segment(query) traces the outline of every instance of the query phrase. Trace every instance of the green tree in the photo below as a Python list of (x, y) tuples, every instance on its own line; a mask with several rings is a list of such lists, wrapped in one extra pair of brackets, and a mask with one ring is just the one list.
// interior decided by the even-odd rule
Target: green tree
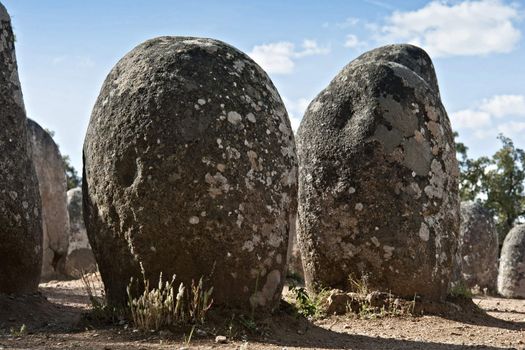
[(498, 138), (503, 146), (491, 157), (481, 157), (477, 159), (468, 159), (467, 154), (468, 147), (461, 143), (456, 143), (456, 150), (458, 154), (460, 169), (460, 195), (462, 200), (479, 200), (494, 213), (501, 244), (509, 230), (525, 216), (525, 195), (524, 191), (525, 171), (525, 153), (522, 149), (516, 148), (512, 140), (500, 134)]
[(79, 177), (77, 172), (76, 170), (71, 163), (70, 158), (67, 154), (62, 156), (63, 161), (64, 169), (66, 176), (67, 184), (67, 188), (68, 190), (80, 186), (81, 182), (81, 178)]

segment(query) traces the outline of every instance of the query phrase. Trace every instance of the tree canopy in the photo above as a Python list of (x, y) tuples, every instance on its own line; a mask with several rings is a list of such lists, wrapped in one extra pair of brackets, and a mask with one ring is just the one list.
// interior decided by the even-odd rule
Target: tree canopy
[(470, 159), (467, 155), (468, 148), (463, 143), (457, 142), (456, 147), (460, 169), (460, 196), (462, 200), (478, 200), (494, 213), (501, 244), (509, 230), (525, 216), (525, 195), (524, 191), (525, 169), (525, 152), (521, 149), (516, 147), (511, 139), (501, 134), (497, 137), (503, 145), (492, 157), (481, 157), (477, 159)]

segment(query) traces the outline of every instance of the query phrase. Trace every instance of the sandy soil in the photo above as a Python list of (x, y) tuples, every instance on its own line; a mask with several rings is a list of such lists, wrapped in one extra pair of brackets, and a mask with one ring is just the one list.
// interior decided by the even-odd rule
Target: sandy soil
[[(123, 321), (112, 325), (95, 322), (84, 315), (90, 308), (89, 301), (80, 281), (52, 281), (41, 284), (39, 293), (23, 297), (0, 296), (0, 349), (190, 349), (408, 349), (451, 350), (462, 349), (525, 349), (525, 300), (514, 300), (486, 297), (475, 298), (474, 302), (483, 310), (475, 313), (455, 306), (455, 311), (439, 316), (411, 316), (365, 319), (348, 316), (334, 316), (313, 322), (296, 316), (285, 307), (270, 319), (259, 322), (256, 329), (231, 328), (227, 321), (222, 325), (195, 331), (189, 345), (182, 342), (191, 330), (185, 329), (176, 331), (145, 334), (135, 331)], [(217, 334), (234, 337), (225, 344), (214, 343)], [(20, 332), (23, 323), (27, 329)]]

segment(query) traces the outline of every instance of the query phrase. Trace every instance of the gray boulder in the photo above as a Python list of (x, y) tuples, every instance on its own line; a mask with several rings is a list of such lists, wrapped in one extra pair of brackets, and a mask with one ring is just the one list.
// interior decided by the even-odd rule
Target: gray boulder
[(84, 223), (82, 205), (82, 189), (80, 187), (71, 189), (67, 193), (67, 205), (69, 216), (69, 225), (70, 229), (68, 250), (65, 262), (64, 271), (66, 275), (77, 278), (81, 277), (83, 273), (89, 273), (97, 271), (96, 263), (88, 238)]
[(42, 245), (41, 206), (36, 175), (31, 159), (28, 142), (25, 110), (20, 83), (18, 77), (14, 43), (14, 37), (9, 16), (4, 6), (0, 3), (0, 163), (0, 293), (25, 293), (35, 291), (38, 287), (42, 258)]
[(501, 252), (499, 270), (497, 283), (498, 291), (501, 295), (507, 298), (525, 298), (525, 224), (520, 224), (511, 229), (504, 240)]
[(489, 211), (479, 202), (468, 201), (461, 203), (461, 218), (458, 245), (458, 256), (454, 275), (455, 283), (462, 283), (467, 287), (471, 289), (486, 290), (491, 292), (495, 292), (498, 272), (498, 253), (499, 247), (498, 240), (498, 236), (493, 218)]
[(28, 118), (27, 122), (33, 162), (37, 175), (42, 206), (43, 250), (43, 258), (41, 278), (47, 280), (64, 274), (64, 264), (68, 249), (69, 235), (69, 221), (67, 209), (67, 198), (66, 193), (67, 189), (66, 178), (61, 154), (51, 135), (33, 120)]
[(147, 278), (155, 282), (161, 272), (166, 276), (177, 275), (177, 280), (189, 284), (192, 279), (204, 278), (206, 287), (214, 286), (214, 302), (248, 310), (252, 308), (273, 309), (279, 302), (285, 274), (288, 237), (296, 215), (296, 189), (297, 165), (294, 138), (286, 111), (279, 95), (266, 73), (246, 55), (234, 48), (217, 40), (188, 37), (159, 37), (140, 44), (117, 63), (106, 79), (93, 111), (84, 143), (83, 199), (85, 223), (110, 303), (121, 304), (126, 301), (126, 288), (131, 277), (140, 277), (139, 264), (143, 266)]
[(390, 292), (399, 296), (413, 298), (415, 293), (431, 300), (441, 300), (446, 296), (451, 275), (459, 226), (458, 169), (452, 132), (447, 114), (441, 102), (432, 62), (424, 51), (412, 45), (390, 45), (370, 51), (348, 64), (310, 104), (298, 130), (297, 141), (300, 166), (299, 177), (299, 210), (298, 239), (302, 254), (306, 283), (309, 290), (317, 291), (322, 288), (353, 289), (350, 280), (365, 280), (370, 288)]

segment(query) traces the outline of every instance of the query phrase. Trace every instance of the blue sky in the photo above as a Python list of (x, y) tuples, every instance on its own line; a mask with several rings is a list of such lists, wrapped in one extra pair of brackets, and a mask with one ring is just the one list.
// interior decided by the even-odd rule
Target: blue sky
[(429, 52), (435, 63), (443, 99), (454, 128), (469, 148), (471, 156), (490, 155), (500, 146), (495, 136), (501, 131), (515, 140), (518, 146), (525, 148), (525, 75), (524, 22), (525, 2), (501, 0), (452, 1), (362, 0), (298, 1), (276, 0), (254, 1), (99, 0), (85, 1), (57, 0), (2, 0), (11, 15), (17, 38), (17, 57), (28, 116), (55, 132), (55, 139), (64, 154), (70, 155), (76, 168), (81, 170), (81, 149), (91, 110), (105, 77), (114, 64), (126, 53), (144, 40), (161, 35), (181, 35), (211, 37), (225, 41), (247, 53), (267, 70), (285, 101), (294, 126), (298, 124), (309, 101), (322, 90), (344, 65), (365, 51), (384, 44), (407, 42), (417, 44)]

